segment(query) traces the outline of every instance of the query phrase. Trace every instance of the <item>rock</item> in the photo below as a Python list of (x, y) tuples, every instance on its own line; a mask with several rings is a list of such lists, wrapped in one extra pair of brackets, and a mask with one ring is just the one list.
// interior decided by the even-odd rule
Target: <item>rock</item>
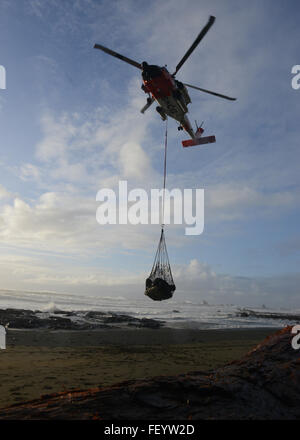
[[(98, 311), (80, 312), (55, 311), (54, 313), (17, 309), (7, 309), (5, 310), (0, 310), (0, 325), (4, 326), (9, 323), (9, 329), (36, 329), (67, 330), (85, 330), (109, 328), (118, 328), (118, 324), (125, 324), (137, 327), (160, 328), (163, 322), (145, 318), (141, 319), (124, 314), (106, 313)], [(74, 316), (79, 318), (75, 320), (69, 319)]]
[(112, 386), (81, 391), (69, 391), (43, 396), (38, 399), (1, 410), (0, 419), (92, 419), (96, 416), (101, 419), (110, 420), (183, 420), (212, 419), (300, 419), (300, 361), (299, 352), (291, 347), (291, 327), (287, 327), (270, 336), (241, 359), (218, 369), (205, 372), (197, 371), (172, 377), (163, 376), (145, 380), (129, 381)]
[(145, 318), (141, 318), (143, 319), (137, 319), (128, 323), (128, 326), (132, 326), (140, 328), (146, 328), (157, 329), (162, 327), (163, 321), (161, 321)]
[(56, 314), (61, 314), (67, 316), (75, 316), (76, 314), (76, 312), (68, 311), (58, 310), (54, 310), (53, 313)]
[(249, 317), (249, 313), (245, 312), (241, 312), (241, 313), (237, 315), (240, 317)]
[(140, 322), (140, 327), (145, 327), (149, 328), (156, 329), (161, 327), (162, 322), (160, 321), (155, 320), (146, 318), (142, 318)]
[(293, 314), (281, 312), (266, 312), (256, 311), (248, 309), (243, 309), (242, 311), (237, 313), (237, 316), (242, 317), (250, 317), (268, 319), (276, 319), (286, 321), (291, 321), (295, 323), (296, 323), (300, 322), (300, 315)]
[(107, 317), (103, 317), (103, 322), (108, 323), (120, 323), (129, 322), (137, 319), (127, 315), (118, 314), (114, 314), (112, 315)]
[(89, 311), (85, 313), (85, 316), (88, 318), (102, 318), (105, 314), (104, 312), (98, 311)]

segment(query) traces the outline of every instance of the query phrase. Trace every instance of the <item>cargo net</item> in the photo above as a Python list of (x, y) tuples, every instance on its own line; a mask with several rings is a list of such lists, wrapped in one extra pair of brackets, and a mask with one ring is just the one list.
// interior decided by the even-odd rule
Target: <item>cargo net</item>
[(176, 287), (174, 283), (168, 256), (165, 239), (164, 230), (162, 226), (162, 228), (159, 243), (155, 257), (152, 269), (150, 274), (146, 281), (146, 285), (145, 294), (153, 300), (160, 301), (168, 299), (172, 297)]

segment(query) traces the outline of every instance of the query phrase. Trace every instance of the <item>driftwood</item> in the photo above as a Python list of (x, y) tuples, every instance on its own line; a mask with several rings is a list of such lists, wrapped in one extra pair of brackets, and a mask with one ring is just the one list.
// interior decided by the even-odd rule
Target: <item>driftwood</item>
[(198, 371), (173, 377), (158, 377), (146, 380), (124, 382), (111, 387), (96, 388), (83, 391), (74, 391), (42, 396), (42, 398), (0, 410), (0, 419), (78, 419), (159, 420), (234, 419), (300, 419), (300, 350), (294, 350), (291, 346), (291, 327), (287, 327), (270, 336), (241, 359), (216, 370), (205, 372)]

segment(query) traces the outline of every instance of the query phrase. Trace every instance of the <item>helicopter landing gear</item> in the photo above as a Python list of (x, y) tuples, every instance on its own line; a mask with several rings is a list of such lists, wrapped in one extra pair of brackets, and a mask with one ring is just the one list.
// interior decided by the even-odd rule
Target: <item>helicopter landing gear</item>
[(156, 110), (160, 115), (163, 121), (165, 121), (167, 118), (165, 113), (162, 108), (163, 107), (158, 107), (160, 106), (156, 107)]

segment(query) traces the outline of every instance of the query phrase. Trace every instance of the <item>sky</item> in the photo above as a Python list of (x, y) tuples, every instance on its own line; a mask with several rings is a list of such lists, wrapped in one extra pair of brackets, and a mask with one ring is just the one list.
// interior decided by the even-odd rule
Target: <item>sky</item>
[(143, 296), (144, 282), (151, 269), (160, 233), (159, 225), (99, 225), (96, 220), (96, 194), (102, 188), (118, 189), (119, 180), (126, 180), (129, 188), (162, 188), (164, 126), (153, 106), (143, 115), (139, 112), (146, 102), (139, 70), (92, 48), (95, 43), (102, 44), (139, 62), (161, 65), (172, 71), (211, 15), (217, 16), (215, 24), (177, 75), (178, 80), (237, 97), (234, 103), (189, 89), (192, 103), (189, 107), (190, 120), (204, 121), (205, 135), (216, 135), (217, 143), (183, 150), (181, 142), (187, 135), (177, 131), (176, 121), (168, 120), (168, 188), (203, 188), (205, 196), (204, 232), (200, 235), (188, 236), (184, 234), (185, 225), (166, 226), (166, 240), (175, 283), (177, 299), (258, 306), (265, 304), (272, 307), (300, 307), (299, 283), (300, 244), (299, 221), (300, 210), (299, 135), (300, 91), (292, 88), (292, 66), (299, 64), (299, 22), (300, 6), (297, 0), (253, 0), (188, 0), (142, 1), (124, 0), (1, 0), (0, 5), (0, 64), (6, 69), (6, 89), (0, 92), (0, 289), (67, 292), (79, 295), (91, 294), (137, 298)]

